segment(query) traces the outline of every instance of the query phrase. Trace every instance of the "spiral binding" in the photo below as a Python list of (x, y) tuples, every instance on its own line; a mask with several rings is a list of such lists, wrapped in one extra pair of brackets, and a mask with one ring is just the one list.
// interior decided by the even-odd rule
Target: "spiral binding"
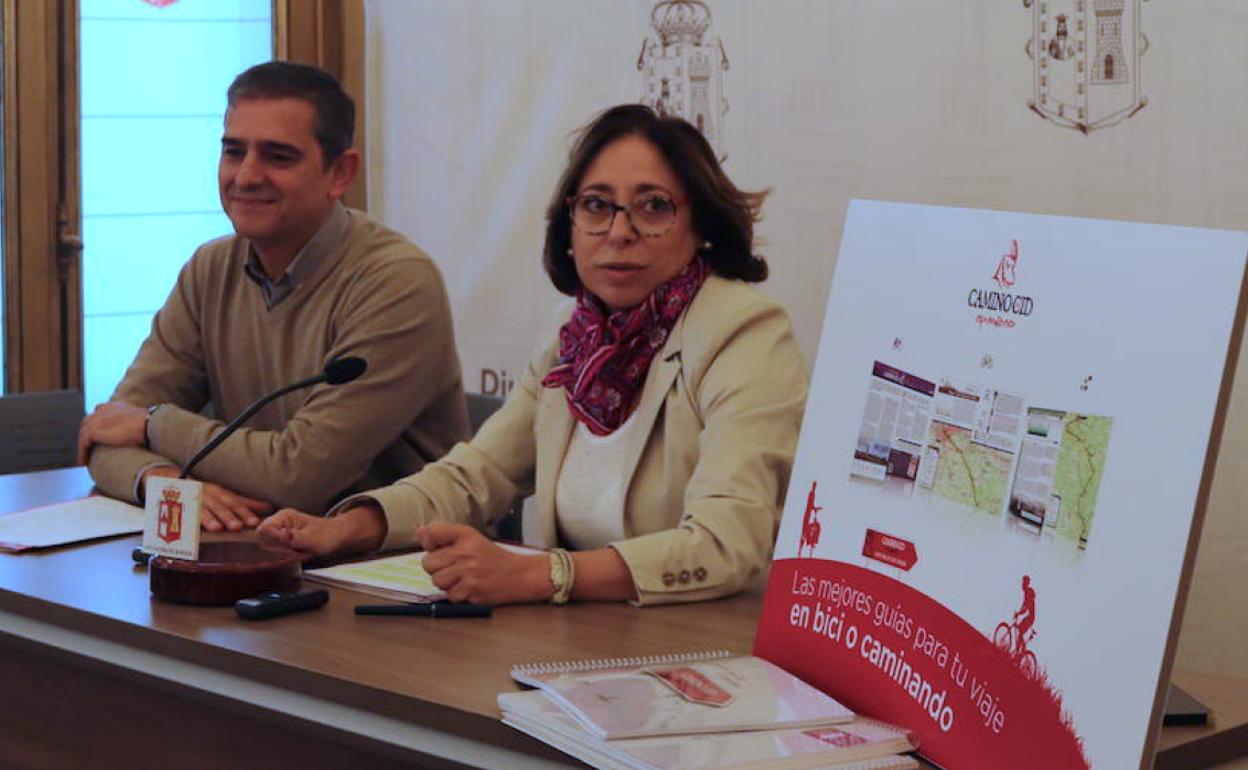
[(556, 674), (574, 673), (619, 668), (640, 668), (663, 665), (698, 662), (733, 657), (734, 653), (722, 649), (710, 651), (675, 653), (623, 658), (611, 658), (579, 661), (539, 662), (518, 665), (512, 668), (512, 676), (538, 676)]
[(846, 770), (885, 770), (889, 768), (894, 768), (902, 766), (901, 758), (897, 756), (879, 758), (868, 760), (862, 760), (838, 766)]

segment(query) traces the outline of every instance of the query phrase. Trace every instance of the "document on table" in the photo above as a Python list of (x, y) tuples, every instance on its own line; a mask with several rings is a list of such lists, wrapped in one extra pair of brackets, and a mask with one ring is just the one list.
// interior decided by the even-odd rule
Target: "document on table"
[(60, 545), (98, 538), (141, 532), (144, 524), (144, 509), (102, 496), (90, 496), (65, 502), (25, 510), (0, 516), (0, 552), (14, 552)]
[[(315, 581), (398, 601), (411, 602), (429, 602), (445, 598), (446, 594), (434, 584), (430, 575), (423, 567), (424, 552), (416, 552), (314, 569), (304, 569), (304, 576)], [(503, 543), (497, 543), (501, 548), (518, 553), (527, 554), (542, 553), (537, 549)]]
[(321, 568), (304, 570), (304, 577), (320, 582), (400, 601), (432, 601), (445, 597), (444, 593), (433, 584), (431, 577), (422, 564), (424, 553), (418, 552)]

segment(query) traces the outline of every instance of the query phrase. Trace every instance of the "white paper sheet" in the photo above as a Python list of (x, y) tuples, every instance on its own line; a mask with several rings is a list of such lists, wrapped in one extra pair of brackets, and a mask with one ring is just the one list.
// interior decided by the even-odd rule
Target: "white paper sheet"
[(142, 532), (144, 512), (142, 508), (101, 496), (90, 496), (61, 503), (26, 510), (0, 516), (0, 551), (13, 552), (65, 544), (103, 537)]

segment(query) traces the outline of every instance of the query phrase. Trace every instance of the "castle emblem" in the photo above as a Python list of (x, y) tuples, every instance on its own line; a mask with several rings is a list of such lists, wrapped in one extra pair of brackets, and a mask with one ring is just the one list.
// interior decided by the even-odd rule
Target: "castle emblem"
[(711, 24), (711, 13), (704, 0), (663, 0), (656, 3), (651, 12), (651, 24), (659, 38), (646, 37), (635, 65), (642, 76), (643, 94), (640, 101), (656, 110), (660, 115), (678, 115), (697, 127), (722, 159), (726, 156), (724, 142), (724, 118), (729, 108), (723, 93), (723, 74), (730, 66), (721, 38), (706, 36)]
[(183, 505), (180, 500), (181, 494), (176, 488), (164, 488), (162, 492), (162, 499), (159, 506), (159, 514), (157, 524), (157, 535), (167, 544), (181, 539), (182, 533)]
[(1085, 133), (1115, 125), (1143, 109), (1149, 100), (1140, 91), (1140, 60), (1150, 44), (1140, 28), (1142, 0), (1022, 0), (1024, 7), (1033, 10), (1032, 35), (1024, 49), (1033, 62), (1033, 92), (1027, 106), (1047, 120)]

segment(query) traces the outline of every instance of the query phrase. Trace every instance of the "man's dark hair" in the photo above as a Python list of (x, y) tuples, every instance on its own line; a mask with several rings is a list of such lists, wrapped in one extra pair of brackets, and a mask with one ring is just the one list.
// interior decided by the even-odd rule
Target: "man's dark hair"
[(227, 91), (228, 105), (232, 107), (240, 100), (294, 98), (309, 102), (315, 110), (314, 132), (322, 151), (323, 161), (327, 167), (352, 145), (354, 131), (355, 105), (333, 76), (318, 67), (288, 61), (270, 61), (253, 66), (236, 77)]
[(606, 146), (626, 136), (640, 136), (656, 146), (685, 189), (691, 213), (691, 224), (699, 236), (713, 244), (701, 254), (713, 271), (724, 276), (751, 282), (764, 281), (769, 273), (765, 258), (754, 253), (753, 225), (760, 219), (761, 204), (767, 192), (742, 192), (725, 174), (705, 137), (692, 125), (679, 117), (661, 115), (645, 105), (625, 104), (604, 111), (580, 132), (546, 211), (546, 233), (543, 257), (544, 266), (555, 287), (564, 294), (574, 294), (580, 285), (573, 260), (568, 253), (571, 242), (571, 217), (569, 199), (575, 196), (586, 169)]

